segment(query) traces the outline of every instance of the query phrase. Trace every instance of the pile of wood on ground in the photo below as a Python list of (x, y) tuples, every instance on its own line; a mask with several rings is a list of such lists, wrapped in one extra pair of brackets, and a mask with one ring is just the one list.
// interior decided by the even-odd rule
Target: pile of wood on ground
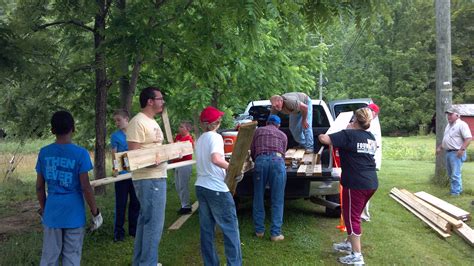
[(441, 237), (446, 238), (450, 236), (452, 231), (456, 232), (460, 236), (468, 242), (472, 246), (474, 246), (474, 230), (463, 222), (471, 219), (470, 213), (430, 194), (422, 191), (414, 193), (412, 193), (405, 189), (392, 188), (390, 192), (390, 197), (391, 197), (423, 221), (439, 234)]

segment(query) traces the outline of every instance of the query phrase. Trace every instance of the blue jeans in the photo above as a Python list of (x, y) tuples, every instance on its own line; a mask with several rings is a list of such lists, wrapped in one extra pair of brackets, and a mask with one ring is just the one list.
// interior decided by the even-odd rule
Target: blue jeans
[(446, 154), (446, 164), (447, 172), (450, 182), (450, 193), (453, 195), (458, 195), (463, 192), (462, 185), (462, 178), (461, 173), (462, 169), (462, 165), (466, 158), (467, 156), (465, 151), (461, 157), (461, 158), (457, 157), (457, 152), (455, 151), (447, 151)]
[(192, 165), (190, 165), (181, 167), (175, 169), (175, 187), (177, 192), (180, 199), (182, 209), (183, 208), (191, 208), (190, 199), (189, 182), (191, 177), (192, 171)]
[(289, 124), (290, 130), (295, 141), (302, 145), (306, 149), (314, 149), (314, 144), (312, 124), (313, 109), (311, 100), (308, 96), (308, 103), (305, 103), (308, 107), (307, 121), (309, 125), (307, 129), (303, 129), (302, 122), (302, 116), (301, 112), (294, 114), (289, 114)]
[(234, 200), (230, 192), (221, 192), (210, 190), (200, 186), (196, 186), (196, 193), (199, 203), (200, 237), (202, 258), (205, 266), (212, 266), (219, 265), (219, 260), (214, 241), (215, 235), (215, 225), (219, 225), (224, 237), (224, 243), (225, 253), (227, 261), (227, 265), (231, 266), (236, 265), (242, 265), (242, 259), (241, 246), (238, 222)]
[(134, 236), (136, 235), (136, 228), (139, 211), (140, 206), (136, 195), (133, 183), (131, 179), (120, 181), (115, 183), (115, 210), (114, 233), (114, 238), (117, 239), (123, 238), (125, 234), (125, 231), (123, 227), (125, 220), (125, 214), (127, 206), (127, 202), (130, 194), (130, 200), (128, 210), (128, 231), (129, 235)]
[(284, 201), (286, 181), (287, 177), (286, 178), (285, 164), (283, 158), (270, 154), (266, 154), (257, 156), (255, 163), (253, 183), (254, 185), (253, 210), (253, 218), (256, 233), (263, 233), (265, 230), (264, 222), (265, 218), (264, 199), (265, 187), (268, 182), (271, 194), (271, 226), (270, 230), (271, 236), (277, 236), (281, 234), (281, 228), (283, 221)]
[(166, 195), (166, 178), (154, 178), (152, 179), (134, 180), (133, 182), (138, 199), (140, 203), (140, 208), (134, 246), (133, 265), (157, 265), (158, 261), (158, 251), (163, 229), (165, 217)]

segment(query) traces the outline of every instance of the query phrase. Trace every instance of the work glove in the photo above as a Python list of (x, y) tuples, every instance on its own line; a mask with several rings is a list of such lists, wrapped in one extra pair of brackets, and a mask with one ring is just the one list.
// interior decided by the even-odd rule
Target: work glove
[(89, 229), (89, 232), (92, 232), (96, 230), (102, 225), (103, 221), (102, 215), (101, 214), (98, 208), (98, 212), (96, 216), (94, 216), (92, 215), (91, 221)]
[(241, 181), (242, 180), (244, 175), (243, 174), (243, 173), (235, 177), (235, 179), (237, 183)]

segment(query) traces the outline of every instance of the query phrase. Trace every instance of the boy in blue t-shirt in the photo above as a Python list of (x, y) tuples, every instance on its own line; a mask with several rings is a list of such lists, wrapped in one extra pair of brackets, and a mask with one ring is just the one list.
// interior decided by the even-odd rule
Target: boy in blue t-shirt
[[(62, 259), (62, 265), (80, 265), (86, 218), (84, 204), (85, 199), (92, 213), (91, 231), (99, 228), (103, 220), (95, 201), (93, 191), (89, 181), (88, 173), (93, 167), (87, 150), (72, 143), (72, 134), (74, 130), (74, 119), (68, 111), (58, 111), (51, 117), (51, 132), (56, 135), (56, 142), (41, 148), (39, 153), (36, 168), (37, 173), (36, 192), (40, 207), (40, 212), (44, 229), (42, 254), (40, 265), (59, 265), (60, 256)], [(47, 196), (45, 189), (47, 183)]]
[[(114, 233), (114, 242), (120, 241), (124, 240), (125, 231), (123, 227), (125, 219), (125, 214), (128, 197), (130, 194), (130, 199), (128, 211), (128, 231), (129, 235), (134, 237), (136, 233), (137, 222), (140, 206), (135, 191), (132, 180), (130, 179), (115, 182), (115, 201), (116, 199), (115, 208)], [(122, 152), (128, 150), (128, 146), (125, 133), (129, 120), (129, 114), (127, 110), (119, 109), (114, 112), (113, 117), (116, 127), (120, 129), (111, 134), (111, 144), (112, 152)], [(122, 171), (118, 174), (123, 174), (127, 171)]]

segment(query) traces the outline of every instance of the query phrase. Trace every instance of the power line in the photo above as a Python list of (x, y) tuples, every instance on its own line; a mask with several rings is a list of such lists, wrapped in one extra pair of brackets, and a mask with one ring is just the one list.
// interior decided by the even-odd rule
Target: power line
[(344, 62), (347, 57), (351, 52), (362, 35), (367, 25), (368, 25), (367, 20), (364, 20), (363, 24), (360, 31), (359, 32), (352, 44), (345, 54), (342, 61)]

